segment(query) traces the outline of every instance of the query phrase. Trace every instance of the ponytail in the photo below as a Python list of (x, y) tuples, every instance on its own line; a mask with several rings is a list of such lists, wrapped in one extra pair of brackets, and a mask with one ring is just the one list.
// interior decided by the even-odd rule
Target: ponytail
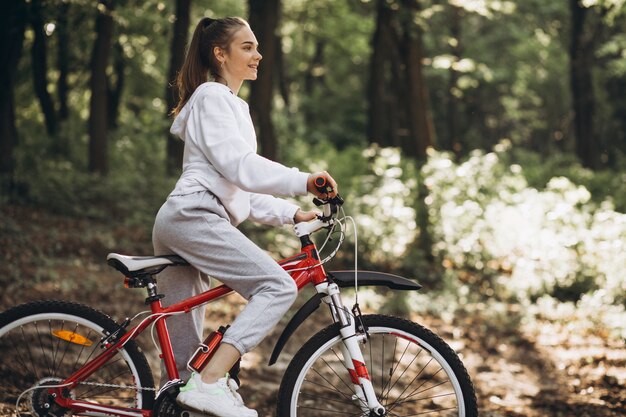
[(219, 47), (227, 51), (233, 36), (237, 30), (244, 26), (249, 26), (246, 21), (237, 17), (230, 17), (219, 19), (205, 17), (200, 20), (195, 29), (183, 64), (176, 78), (176, 83), (179, 97), (177, 105), (171, 113), (177, 115), (199, 85), (207, 81), (210, 75), (214, 78), (220, 78), (220, 64), (214, 53), (214, 48)]

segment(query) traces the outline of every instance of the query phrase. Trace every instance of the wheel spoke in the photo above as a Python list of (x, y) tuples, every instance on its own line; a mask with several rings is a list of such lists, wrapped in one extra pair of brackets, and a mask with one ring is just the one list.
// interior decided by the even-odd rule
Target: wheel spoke
[(448, 411), (457, 409), (457, 407), (451, 407), (447, 408), (442, 408), (434, 410), (425, 411), (412, 414), (400, 415), (395, 415), (398, 417), (412, 417), (430, 414), (437, 412)]
[[(91, 309), (74, 303), (54, 302), (38, 302), (14, 308), (0, 314), (0, 350), (3, 354), (0, 358), (0, 406), (14, 408), (17, 397), (23, 393), (20, 403), (20, 410), (34, 408), (34, 412), (22, 411), (22, 415), (63, 415), (71, 413), (53, 403), (49, 412), (36, 409), (47, 401), (47, 388), (36, 388), (55, 384), (69, 377), (101, 352), (98, 342), (104, 335), (116, 330), (119, 326), (108, 317)], [(112, 358), (97, 369), (84, 381), (80, 381), (71, 389), (63, 389), (64, 395), (83, 401), (129, 408), (135, 407), (139, 404), (148, 410), (152, 405), (155, 391), (143, 389), (153, 387), (152, 373), (134, 341), (129, 341), (123, 348), (115, 352)], [(84, 343), (85, 338), (92, 343)]]
[[(433, 416), (444, 417), (461, 416), (460, 410), (465, 410), (463, 417), (476, 417), (477, 413), (473, 387), (459, 359), (441, 339), (419, 325), (399, 319), (383, 316), (364, 316), (366, 326), (369, 330), (368, 345), (361, 348), (364, 361), (369, 367), (370, 377), (379, 402), (384, 406), (389, 417)], [(281, 386), (279, 398), (279, 414), (301, 417), (314, 417), (318, 415), (349, 415), (355, 406), (357, 416), (367, 416), (371, 413), (366, 406), (357, 400), (355, 387), (345, 391), (344, 386), (350, 388), (351, 383), (344, 378), (345, 362), (337, 350), (343, 342), (336, 327), (326, 329), (307, 342), (294, 359)], [(285, 397), (284, 391), (289, 391), (291, 385), (298, 389)], [(298, 371), (294, 373), (291, 368), (299, 366)], [(283, 404), (285, 398), (289, 399), (289, 404)], [(462, 373), (456, 373), (455, 369), (462, 369)]]
[(327, 409), (323, 408), (307, 406), (300, 406), (299, 409), (311, 410), (316, 412), (316, 414), (311, 414), (315, 416), (318, 412), (325, 413), (330, 413), (343, 415), (352, 416), (357, 416), (363, 413), (360, 411), (357, 413), (352, 413), (344, 411), (334, 410)]

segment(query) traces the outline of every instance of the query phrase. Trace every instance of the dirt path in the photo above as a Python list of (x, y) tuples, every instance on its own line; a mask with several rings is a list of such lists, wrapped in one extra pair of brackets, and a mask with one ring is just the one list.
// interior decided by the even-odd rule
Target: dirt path
[[(516, 318), (517, 310), (512, 305), (508, 320), (502, 321), (469, 307), (446, 321), (438, 318), (415, 316), (411, 318), (439, 334), (459, 352), (476, 386), (480, 415), (487, 417), (595, 417), (626, 416), (626, 346), (624, 341), (615, 341), (601, 335), (581, 334), (568, 325), (543, 321), (526, 322)], [(142, 309), (144, 295), (138, 290), (123, 290), (121, 275), (106, 266), (104, 259), (111, 247), (120, 252), (142, 254), (149, 253), (149, 236), (145, 230), (112, 229), (108, 225), (44, 214), (29, 209), (0, 207), (0, 261), (4, 269), (0, 282), (4, 290), (0, 294), (0, 311), (21, 302), (45, 298), (63, 298), (87, 303), (103, 310), (119, 320)], [(297, 348), (326, 322), (326, 313), (322, 307), (291, 339), (277, 364), (269, 368), (267, 363), (280, 332), (290, 316), (255, 350), (244, 358), (242, 394), (248, 404), (256, 408), (261, 416), (274, 416), (275, 399), (283, 372)], [(213, 328), (230, 322), (243, 305), (243, 299), (235, 295), (214, 303), (207, 311), (207, 327)], [(151, 352), (149, 339), (141, 339), (143, 348)], [(151, 360), (156, 366), (157, 358), (150, 353)], [(299, 298), (300, 305), (307, 298)]]

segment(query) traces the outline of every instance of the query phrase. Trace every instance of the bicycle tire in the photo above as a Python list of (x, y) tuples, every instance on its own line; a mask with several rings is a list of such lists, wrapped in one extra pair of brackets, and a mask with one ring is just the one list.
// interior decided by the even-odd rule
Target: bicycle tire
[[(474, 388), (468, 373), (458, 356), (439, 336), (422, 326), (404, 319), (381, 315), (364, 315), (363, 322), (368, 329), (369, 337), (361, 346), (370, 377), (379, 400), (387, 411), (387, 416), (412, 416), (421, 415), (437, 417), (449, 416), (476, 417), (478, 413)], [(342, 415), (367, 416), (353, 396), (355, 392), (348, 373), (342, 362), (341, 341), (338, 324), (332, 324), (311, 337), (296, 354), (287, 369), (280, 386), (277, 401), (277, 416), (282, 417), (297, 417)]]
[[(100, 342), (102, 337), (114, 332), (120, 328), (108, 315), (82, 304), (62, 301), (38, 301), (17, 306), (0, 314), (0, 382), (0, 407), (17, 411), (17, 416), (48, 417), (66, 415), (68, 410), (63, 409), (55, 403), (51, 407), (45, 405), (48, 395), (45, 385), (54, 385), (61, 381), (101, 352)], [(64, 394), (76, 399), (96, 402), (102, 405), (111, 405), (132, 408), (152, 409), (154, 401), (154, 380), (146, 358), (134, 341), (130, 340), (105, 364), (95, 372), (84, 382)]]

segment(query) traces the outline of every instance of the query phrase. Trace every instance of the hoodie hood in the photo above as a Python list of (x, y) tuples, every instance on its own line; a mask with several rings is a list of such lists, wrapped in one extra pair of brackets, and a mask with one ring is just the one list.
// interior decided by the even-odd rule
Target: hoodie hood
[(173, 123), (170, 129), (170, 133), (173, 135), (178, 136), (181, 140), (185, 141), (185, 129), (190, 112), (189, 101), (188, 101), (175, 118)]
[(192, 95), (175, 118), (173, 123), (170, 129), (170, 134), (177, 136), (184, 141), (186, 140), (186, 128), (191, 111), (200, 92), (208, 87), (211, 83), (207, 82), (197, 87)]

